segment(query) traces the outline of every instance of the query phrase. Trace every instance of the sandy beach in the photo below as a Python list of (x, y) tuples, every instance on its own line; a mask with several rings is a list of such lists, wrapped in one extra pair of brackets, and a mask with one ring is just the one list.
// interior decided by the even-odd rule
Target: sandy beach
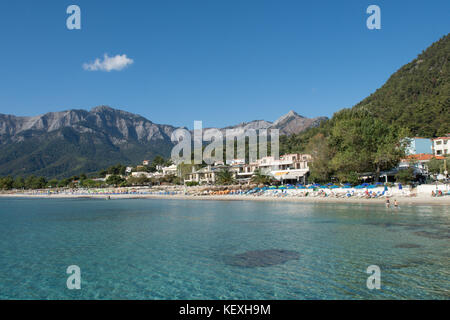
[[(0, 194), (0, 197), (7, 198), (27, 198), (50, 199), (79, 198), (102, 199), (118, 200), (119, 199), (159, 199), (192, 200), (227, 201), (262, 201), (281, 202), (285, 201), (290, 202), (319, 203), (349, 203), (372, 204), (385, 204), (386, 198), (372, 198), (368, 199), (362, 198), (344, 198), (322, 197), (288, 197), (266, 196), (242, 195), (187, 195), (177, 194), (173, 195), (155, 194), (112, 194), (108, 195), (102, 194), (83, 195), (73, 194), (52, 194), (48, 195), (42, 194)], [(438, 197), (416, 196), (414, 197), (391, 197), (391, 204), (396, 198), (400, 205), (441, 205), (445, 206), (450, 205), (450, 197)]]

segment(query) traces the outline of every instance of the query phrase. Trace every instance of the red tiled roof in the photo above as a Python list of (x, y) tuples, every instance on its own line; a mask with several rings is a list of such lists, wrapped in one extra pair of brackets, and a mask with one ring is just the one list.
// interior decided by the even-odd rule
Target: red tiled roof
[(423, 154), (417, 154), (406, 156), (408, 157), (404, 160), (411, 160), (426, 161), (430, 160), (434, 158), (440, 160), (446, 159), (442, 156), (436, 156), (432, 154), (425, 154), (421, 153)]
[(433, 140), (442, 140), (442, 139), (446, 140), (450, 139), (450, 136), (445, 136), (447, 137), (440, 137), (432, 139)]

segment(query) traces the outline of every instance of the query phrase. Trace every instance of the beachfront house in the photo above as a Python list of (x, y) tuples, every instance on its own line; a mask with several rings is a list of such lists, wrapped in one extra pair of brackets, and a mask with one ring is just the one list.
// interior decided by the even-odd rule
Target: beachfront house
[(444, 137), (440, 137), (433, 139), (432, 140), (433, 144), (432, 147), (432, 151), (435, 156), (446, 156), (450, 155), (450, 141), (449, 143), (450, 138), (450, 134), (446, 134), (448, 135)]
[(254, 172), (258, 167), (258, 166), (257, 162), (253, 162), (248, 164), (242, 163), (235, 163), (230, 167), (230, 171), (232, 171), (237, 182), (242, 183), (249, 182), (254, 173)]
[(418, 154), (416, 155), (410, 155), (404, 159), (401, 160), (398, 167), (399, 170), (410, 168), (414, 169), (414, 174), (416, 178), (419, 182), (425, 182), (427, 177), (429, 176), (428, 168), (427, 164), (430, 160), (435, 159), (441, 160), (445, 158), (441, 156), (435, 156), (432, 154)]
[(428, 169), (426, 164), (431, 160), (434, 159), (442, 160), (445, 158), (442, 156), (435, 156), (432, 154), (417, 154), (415, 155), (410, 155), (400, 161), (399, 168), (407, 168), (412, 167), (416, 169), (421, 171), (422, 174), (428, 174)]
[(271, 156), (269, 157), (264, 157), (257, 162), (258, 167), (261, 173), (267, 175), (271, 176), (282, 183), (305, 183), (307, 175), (309, 171), (308, 163), (312, 161), (311, 155), (307, 154), (286, 154), (277, 159)]
[(194, 166), (192, 168), (192, 172), (186, 175), (185, 179), (185, 183), (191, 182), (195, 182), (201, 184), (213, 184), (216, 182), (217, 178), (217, 174), (221, 169), (228, 167), (223, 165), (215, 166), (208, 165), (208, 166), (196, 170)]

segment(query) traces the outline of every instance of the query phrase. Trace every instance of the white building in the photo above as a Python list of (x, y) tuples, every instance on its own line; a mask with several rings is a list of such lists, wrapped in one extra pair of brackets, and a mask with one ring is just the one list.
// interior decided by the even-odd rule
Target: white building
[(258, 167), (263, 174), (270, 175), (277, 180), (282, 182), (288, 180), (292, 182), (304, 182), (307, 174), (309, 170), (308, 162), (312, 161), (311, 155), (307, 154), (287, 154), (282, 156), (277, 160), (273, 157), (265, 157), (259, 160), (258, 161)]
[(227, 166), (215, 166), (213, 167), (210, 165), (207, 166), (202, 168), (196, 171), (194, 166), (192, 167), (192, 171), (191, 173), (186, 175), (185, 182), (196, 182), (200, 184), (213, 184), (216, 182), (217, 174), (219, 171), (226, 167)]
[(432, 138), (433, 143), (432, 150), (433, 150), (433, 154), (437, 156), (445, 156), (450, 155), (450, 144), (449, 139), (450, 141), (450, 136), (447, 135), (446, 137), (440, 137), (433, 139)]
[(163, 176), (172, 175), (177, 175), (177, 167), (174, 163), (173, 165), (166, 167), (162, 167), (162, 172)]
[(132, 172), (131, 175), (133, 177), (142, 177), (151, 178), (153, 176), (152, 173), (142, 171), (140, 172)]

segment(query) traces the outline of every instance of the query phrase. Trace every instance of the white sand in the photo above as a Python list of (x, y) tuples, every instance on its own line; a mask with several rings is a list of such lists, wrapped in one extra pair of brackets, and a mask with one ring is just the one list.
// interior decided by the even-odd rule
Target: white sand
[[(316, 203), (362, 203), (366, 204), (371, 203), (384, 205), (386, 198), (381, 198), (369, 199), (352, 197), (348, 198), (320, 197), (287, 197), (265, 196), (241, 195), (203, 195), (199, 196), (185, 195), (161, 195), (157, 194), (153, 195), (147, 194), (116, 194), (112, 195), (98, 194), (89, 195), (67, 194), (53, 194), (49, 195), (41, 194), (28, 194), (12, 193), (10, 194), (0, 194), (0, 197), (29, 198), (62, 199), (65, 198), (82, 198), (105, 199), (109, 197), (113, 200), (116, 199), (168, 199), (187, 200), (244, 201), (278, 201)], [(438, 197), (425, 196), (405, 197), (390, 197), (392, 206), (394, 200), (396, 199), (400, 205), (412, 205), (416, 204), (431, 205), (450, 205), (450, 196)]]

